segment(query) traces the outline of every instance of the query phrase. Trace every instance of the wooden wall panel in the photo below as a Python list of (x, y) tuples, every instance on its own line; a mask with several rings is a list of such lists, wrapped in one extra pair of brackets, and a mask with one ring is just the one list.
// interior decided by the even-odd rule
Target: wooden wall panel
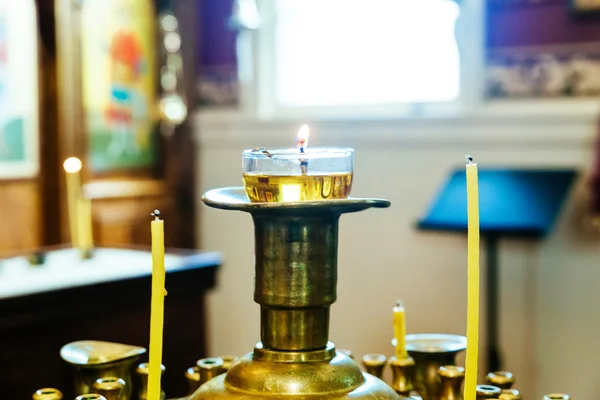
[(33, 249), (39, 247), (42, 243), (42, 218), (39, 192), (40, 188), (36, 181), (0, 181), (0, 254), (26, 249)]

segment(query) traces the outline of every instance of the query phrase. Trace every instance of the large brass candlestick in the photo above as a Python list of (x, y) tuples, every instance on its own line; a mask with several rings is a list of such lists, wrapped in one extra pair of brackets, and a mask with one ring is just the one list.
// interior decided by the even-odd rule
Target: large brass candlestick
[(255, 263), (256, 271), (254, 300), (261, 306), (261, 340), (252, 353), (236, 361), (227, 372), (205, 383), (191, 396), (190, 400), (223, 399), (278, 398), (285, 395), (304, 399), (310, 396), (321, 399), (403, 399), (384, 382), (362, 371), (354, 360), (336, 351), (335, 346), (328, 341), (329, 327), (329, 309), (336, 299), (338, 232), (338, 222), (341, 214), (361, 211), (370, 208), (384, 208), (389, 206), (389, 201), (376, 199), (345, 199), (276, 203), (250, 203), (243, 187), (212, 190), (204, 195), (203, 200), (207, 205), (216, 208), (249, 212), (253, 217), (255, 228)]

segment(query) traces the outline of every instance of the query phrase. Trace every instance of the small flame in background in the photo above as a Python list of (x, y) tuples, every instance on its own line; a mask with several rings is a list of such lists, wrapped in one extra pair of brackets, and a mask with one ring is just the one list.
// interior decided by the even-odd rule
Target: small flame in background
[(82, 163), (78, 158), (74, 157), (71, 157), (65, 160), (63, 165), (64, 169), (67, 173), (76, 173), (80, 171), (82, 167)]
[(310, 132), (308, 125), (307, 126), (306, 124), (301, 126), (298, 132), (297, 139), (297, 149), (298, 147), (302, 153), (305, 149), (308, 145), (309, 132)]

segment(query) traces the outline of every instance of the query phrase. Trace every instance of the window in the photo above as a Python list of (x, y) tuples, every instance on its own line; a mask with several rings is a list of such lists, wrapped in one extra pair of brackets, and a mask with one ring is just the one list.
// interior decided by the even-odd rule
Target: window
[[(270, 74), (263, 79), (268, 80), (269, 100), (275, 108), (363, 106), (391, 104), (455, 102), (461, 95), (461, 62), (456, 36), (456, 25), (460, 12), (460, 6), (453, 0), (267, 0), (271, 18), (266, 18), (263, 33), (268, 38), (258, 43), (268, 44), (270, 55), (266, 58), (270, 64)], [(260, 58), (259, 68), (266, 59)]]

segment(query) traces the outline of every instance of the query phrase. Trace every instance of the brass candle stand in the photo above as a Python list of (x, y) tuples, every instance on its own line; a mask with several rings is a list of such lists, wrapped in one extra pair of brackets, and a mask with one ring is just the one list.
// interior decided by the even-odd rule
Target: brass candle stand
[(277, 203), (250, 203), (244, 188), (226, 188), (209, 191), (202, 197), (206, 205), (219, 209), (243, 211), (252, 214), (255, 228), (255, 262), (256, 274), (254, 299), (261, 307), (261, 340), (251, 354), (241, 358), (230, 367), (229, 371), (205, 383), (191, 396), (189, 400), (272, 398), (291, 396), (299, 398), (340, 399), (402, 399), (387, 384), (369, 374), (363, 373), (355, 360), (337, 352), (333, 343), (329, 342), (329, 311), (336, 298), (338, 234), (338, 222), (341, 215), (373, 208), (387, 208), (391, 203), (378, 199), (346, 199)]

